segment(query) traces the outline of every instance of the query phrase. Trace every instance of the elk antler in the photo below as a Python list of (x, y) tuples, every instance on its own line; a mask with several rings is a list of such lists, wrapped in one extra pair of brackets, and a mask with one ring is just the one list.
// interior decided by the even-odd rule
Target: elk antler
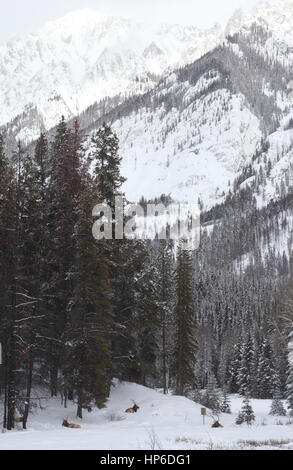
[(209, 414), (209, 416), (215, 421), (213, 422), (219, 421), (220, 417), (219, 419), (219, 414), (215, 415), (218, 417), (216, 419), (212, 413)]

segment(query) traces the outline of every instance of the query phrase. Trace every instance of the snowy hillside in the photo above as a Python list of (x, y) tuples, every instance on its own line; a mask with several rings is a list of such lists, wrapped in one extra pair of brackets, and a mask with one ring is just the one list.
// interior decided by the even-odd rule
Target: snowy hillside
[[(202, 32), (197, 26), (165, 25), (154, 27), (147, 24), (139, 24), (132, 20), (107, 15), (86, 9), (74, 12), (47, 24), (37, 32), (12, 38), (5, 43), (0, 44), (0, 126), (25, 113), (24, 130), (17, 136), (26, 143), (37, 137), (37, 130), (53, 127), (62, 114), (67, 118), (80, 113), (89, 106), (107, 96), (126, 96), (140, 94), (152, 88), (167, 71), (193, 62), (221, 43), (226, 36), (234, 34), (244, 27), (249, 29), (253, 23), (269, 28), (284, 54), (292, 51), (293, 2), (282, 1), (278, 6), (262, 3), (251, 12), (236, 11), (226, 26), (216, 25), (210, 29)], [(27, 125), (27, 114), (37, 114), (31, 125)]]
[[(274, 5), (262, 2), (250, 12), (236, 11), (224, 29), (218, 26), (204, 33), (194, 26), (162, 26), (156, 29), (121, 18), (116, 18), (87, 10), (72, 13), (43, 27), (39, 32), (23, 37), (14, 38), (0, 46), (0, 92), (3, 88), (0, 122), (15, 117), (10, 123), (2, 128), (9, 150), (13, 150), (19, 138), (25, 146), (35, 140), (41, 130), (51, 129), (63, 114), (67, 120), (79, 113), (82, 130), (89, 135), (99, 127), (104, 119), (112, 124), (120, 140), (123, 174), (127, 179), (124, 189), (129, 200), (138, 200), (142, 195), (150, 199), (164, 193), (170, 194), (176, 199), (195, 201), (202, 199), (205, 210), (223, 201), (233, 186), (233, 182), (252, 161), (263, 140), (269, 136), (270, 146), (269, 157), (272, 169), (265, 183), (266, 187), (257, 195), (258, 207), (262, 207), (277, 197), (289, 168), (292, 136), (288, 124), (292, 115), (291, 91), (293, 55), (291, 31), (293, 24), (293, 2), (282, 1)], [(253, 176), (266, 164), (258, 160), (253, 165)], [(15, 70), (19, 80), (15, 84)], [(107, 101), (99, 101), (107, 96)]]
[[(262, 141), (272, 134), (271, 157), (273, 166), (279, 158), (280, 150), (291, 146), (291, 131), (287, 129), (292, 115), (292, 104), (289, 99), (290, 67), (283, 63), (282, 49), (267, 27), (254, 25), (225, 41), (222, 45), (195, 62), (170, 74), (148, 93), (139, 98), (130, 100), (86, 128), (87, 133), (97, 130), (103, 119), (111, 122), (120, 140), (122, 162), (122, 173), (128, 178), (124, 188), (129, 200), (135, 200), (143, 196), (150, 198), (164, 194), (170, 194), (176, 199), (195, 201), (201, 198), (206, 209), (224, 200), (232, 187), (235, 179), (243, 169), (252, 163), (253, 157), (259, 150)], [(272, 177), (282, 179), (280, 164), (272, 171)], [(269, 53), (271, 50), (280, 52), (272, 59)], [(273, 198), (268, 190), (266, 197), (268, 202)]]
[(17, 115), (22, 113), (27, 105), (32, 109), (36, 105), (46, 130), (54, 125), (63, 113), (66, 118), (80, 113), (91, 104), (107, 96), (139, 94), (153, 87), (157, 80), (170, 67), (177, 67), (193, 61), (217, 45), (222, 36), (222, 27), (216, 27), (206, 32), (199, 30), (196, 26), (184, 27), (179, 25), (155, 27), (139, 24), (127, 19), (110, 16), (86, 9), (67, 15), (59, 20), (47, 24), (38, 32), (14, 38), (0, 45), (0, 87), (1, 103), (0, 124), (4, 124)]
[(287, 121), (275, 132), (268, 137), (267, 142), (267, 150), (260, 155), (251, 165), (251, 176), (241, 184), (242, 189), (247, 186), (255, 186), (255, 195), (257, 202), (257, 207), (261, 209), (273, 201), (276, 201), (286, 196), (290, 187), (292, 187), (293, 177), (293, 168), (292, 164), (293, 148), (293, 129), (286, 127)]
[[(220, 41), (215, 29), (206, 34), (193, 27), (165, 26), (156, 31), (142, 28), (127, 20), (111, 18), (84, 10), (79, 15), (75, 13), (48, 25), (30, 38), (34, 47), (37, 43), (40, 51), (27, 59), (23, 51), (24, 69), (30, 68), (33, 59), (35, 73), (31, 84), (28, 71), (27, 91), (38, 101), (38, 105), (27, 105), (22, 113), (3, 129), (9, 150), (13, 150), (19, 138), (25, 145), (37, 138), (41, 129), (50, 129), (63, 114), (67, 119), (84, 109), (79, 116), (82, 128), (87, 135), (98, 129), (104, 119), (112, 124), (120, 140), (123, 174), (127, 179), (124, 189), (129, 200), (137, 200), (143, 195), (148, 198), (170, 193), (176, 199), (196, 201), (201, 198), (206, 209), (224, 200), (240, 172), (250, 164), (263, 139), (273, 133), (271, 154), (272, 166), (278, 157), (278, 149), (286, 145), (290, 131), (285, 130), (292, 116), (292, 103), (289, 99), (291, 90), (293, 55), (289, 31), (292, 20), (293, 3), (282, 2), (269, 8), (262, 3), (252, 14), (235, 13), (226, 30), (227, 38), (218, 47), (214, 48)], [(274, 198), (276, 182), (282, 179), (285, 161), (274, 167), (271, 177), (274, 181), (267, 188), (262, 205)], [(22, 85), (16, 90), (21, 96), (6, 102), (22, 107), (28, 95)], [(95, 103), (106, 95), (127, 94), (127, 88), (133, 96), (128, 99), (117, 96)], [(6, 87), (7, 72), (1, 76), (7, 93), (14, 93), (15, 87)], [(58, 47), (63, 51), (62, 59), (54, 63)], [(13, 39), (14, 47), (20, 47), (22, 39)], [(13, 62), (15, 55), (11, 53), (5, 64)], [(191, 51), (191, 44), (202, 44), (206, 44)], [(114, 46), (104, 51), (104, 41), (110, 44)], [(89, 47), (89, 41), (98, 43), (96, 47)], [(40, 62), (40, 57), (46, 57), (46, 63)], [(41, 70), (42, 76), (35, 80)], [(189, 63), (180, 69), (174, 68)], [(197, 58), (210, 49), (203, 57)]]
[[(27, 450), (70, 450), (106, 450), (203, 450), (246, 449), (260, 448), (293, 449), (292, 426), (287, 424), (289, 419), (269, 416), (270, 400), (251, 400), (256, 416), (256, 423), (251, 426), (244, 425), (238, 426), (234, 424), (235, 418), (242, 406), (242, 400), (236, 396), (232, 398), (232, 415), (221, 415), (221, 421), (224, 425), (224, 429), (211, 429), (212, 418), (207, 415), (205, 426), (201, 415), (201, 406), (183, 397), (173, 396), (165, 396), (158, 392), (135, 384), (125, 383), (120, 384), (116, 383), (106, 409), (87, 414), (82, 422), (76, 418), (75, 409), (71, 406), (66, 410), (61, 407), (59, 400), (42, 403), (45, 409), (32, 415), (28, 431), (16, 431), (0, 435), (0, 449)], [(138, 414), (128, 415), (123, 411), (131, 405), (134, 398), (140, 407)], [(81, 424), (81, 429), (66, 429), (61, 426), (63, 418), (68, 418), (69, 422)]]
[(292, 46), (293, 42), (292, 37), (293, 11), (293, 4), (292, 0), (281, 0), (278, 2), (272, 3), (265, 1), (261, 1), (250, 11), (239, 9), (235, 11), (228, 23), (225, 30), (225, 36), (235, 34), (242, 27), (250, 27), (252, 23), (256, 23), (262, 26), (268, 26), (280, 40), (284, 40)]
[[(114, 127), (120, 137), (121, 152), (124, 156), (121, 172), (128, 177), (125, 187), (126, 193), (130, 200), (135, 200), (142, 195), (148, 198), (156, 197), (160, 194), (171, 194), (174, 199), (197, 202), (199, 196), (208, 207), (223, 197), (223, 193), (229, 191), (229, 185), (245, 161), (251, 157), (261, 136), (258, 119), (244, 106), (244, 100), (242, 95), (233, 96), (225, 89), (210, 94), (195, 104), (193, 99), (197, 92), (197, 86), (191, 87), (185, 82), (180, 88), (185, 109), (180, 111), (175, 107), (167, 112), (164, 106), (154, 112), (143, 109), (138, 113), (115, 122)], [(209, 80), (202, 76), (202, 83), (208, 84)], [(230, 110), (225, 112), (225, 105)], [(216, 119), (221, 114), (221, 120)]]

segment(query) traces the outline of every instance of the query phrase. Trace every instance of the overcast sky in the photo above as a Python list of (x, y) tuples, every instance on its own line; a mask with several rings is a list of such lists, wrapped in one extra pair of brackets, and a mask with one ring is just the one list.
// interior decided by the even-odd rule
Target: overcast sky
[[(39, 28), (46, 22), (57, 18), (71, 11), (87, 7), (103, 12), (112, 14), (116, 14), (141, 20), (172, 23), (193, 24), (203, 28), (214, 25), (216, 22), (223, 23), (231, 16), (235, 9), (240, 7), (245, 8), (250, 8), (256, 4), (258, 0), (46, 0), (0, 0), (0, 40), (2, 40), (19, 33), (33, 31)], [(275, 2), (279, 0), (269, 0)]]

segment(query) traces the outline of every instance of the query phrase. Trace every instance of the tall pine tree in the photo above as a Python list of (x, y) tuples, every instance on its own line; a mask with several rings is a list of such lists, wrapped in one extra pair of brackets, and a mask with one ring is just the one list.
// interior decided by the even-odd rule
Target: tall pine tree
[(177, 292), (177, 302), (175, 311), (176, 317), (176, 343), (175, 360), (176, 392), (177, 395), (183, 395), (196, 386), (195, 371), (195, 365), (197, 348), (196, 331), (197, 326), (195, 319), (194, 305), (192, 287), (192, 276), (193, 272), (192, 259), (192, 255), (190, 251), (184, 249), (184, 244), (182, 241), (178, 248), (176, 280)]

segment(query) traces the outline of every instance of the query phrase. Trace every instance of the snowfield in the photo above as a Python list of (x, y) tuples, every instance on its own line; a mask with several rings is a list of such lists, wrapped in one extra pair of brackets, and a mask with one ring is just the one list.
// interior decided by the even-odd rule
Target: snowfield
[[(72, 405), (66, 410), (60, 406), (60, 399), (43, 402), (44, 410), (39, 410), (31, 416), (28, 430), (24, 431), (19, 428), (14, 431), (0, 434), (0, 450), (214, 450), (293, 449), (293, 421), (286, 417), (277, 417), (269, 416), (271, 400), (250, 400), (256, 416), (255, 424), (251, 426), (235, 426), (235, 418), (242, 405), (242, 397), (231, 396), (232, 415), (221, 415), (220, 420), (224, 427), (223, 429), (211, 429), (212, 418), (207, 416), (204, 426), (201, 414), (201, 406), (186, 398), (171, 395), (165, 396), (159, 391), (153, 390), (135, 384), (115, 382), (107, 406), (104, 410), (85, 413), (83, 421), (76, 419), (76, 408)], [(125, 414), (125, 409), (132, 405), (132, 398), (141, 407), (137, 414)], [(81, 425), (81, 429), (61, 428), (63, 418), (73, 423)]]

